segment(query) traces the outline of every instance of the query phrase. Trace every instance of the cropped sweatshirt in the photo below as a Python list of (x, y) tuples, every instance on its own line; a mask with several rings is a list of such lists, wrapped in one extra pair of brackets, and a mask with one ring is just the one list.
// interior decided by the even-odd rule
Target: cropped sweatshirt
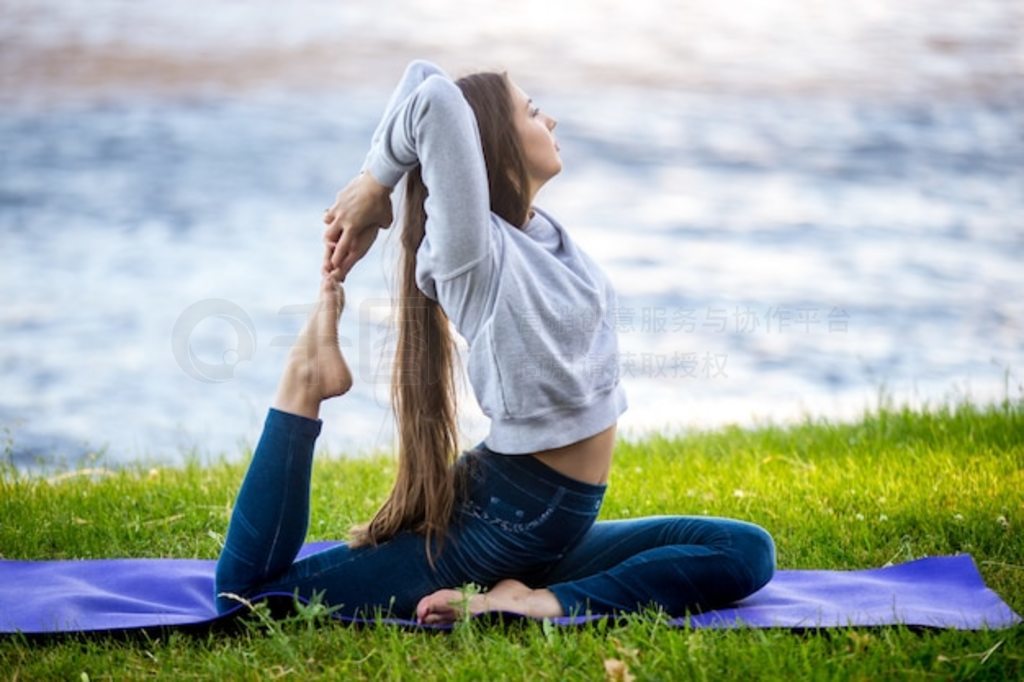
[(506, 454), (525, 454), (568, 445), (605, 430), (627, 409), (626, 394), (620, 385), (617, 334), (613, 323), (616, 295), (604, 272), (577, 246), (555, 218), (535, 205), (526, 226), (513, 226), (491, 211), (487, 175), (476, 116), (457, 85), (438, 67), (424, 59), (410, 62), (375, 131), (362, 169), (391, 189), (418, 164), (427, 191), (425, 235), (416, 253), (416, 284), (425, 295), (438, 303), (468, 344), (467, 375), (482, 411), (492, 422), (484, 444), (493, 451)]

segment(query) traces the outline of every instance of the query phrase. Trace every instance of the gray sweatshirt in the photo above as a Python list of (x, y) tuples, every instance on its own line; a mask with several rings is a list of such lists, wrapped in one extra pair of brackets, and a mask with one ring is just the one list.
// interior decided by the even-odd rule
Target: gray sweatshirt
[(362, 169), (391, 189), (418, 163), (427, 191), (425, 236), (417, 252), (416, 281), (423, 294), (438, 302), (469, 347), (467, 365), (469, 380), (482, 411), (492, 420), (485, 443), (493, 452), (523, 454), (568, 445), (600, 432), (615, 423), (628, 404), (619, 380), (617, 336), (613, 320), (616, 304), (615, 292), (600, 267), (575, 244), (557, 220), (536, 206), (526, 226), (513, 226), (490, 211), (487, 175), (476, 118), (458, 86), (438, 67), (422, 59), (410, 62), (374, 134)]

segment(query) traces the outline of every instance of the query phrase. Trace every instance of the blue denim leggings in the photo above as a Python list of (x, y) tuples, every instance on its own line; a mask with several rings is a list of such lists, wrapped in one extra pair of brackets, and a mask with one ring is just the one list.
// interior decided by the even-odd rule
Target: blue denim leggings
[(454, 466), (467, 478), (466, 492), (458, 499), (445, 544), (432, 569), (428, 563), (423, 535), (405, 531), (378, 545), (350, 548), (346, 543), (295, 561), (307, 531), (313, 450), (322, 422), (271, 408), (235, 505), (216, 572), (217, 607), (222, 611), (238, 603), (222, 592), (247, 597), (260, 592), (287, 592), (310, 598), (317, 591), (343, 615), (373, 617), (377, 608), (385, 617), (414, 618), (418, 600), (432, 592), (473, 582), (487, 589), (503, 578), (517, 578), (532, 587), (546, 587), (557, 597), (565, 615), (624, 613), (653, 604), (676, 616), (730, 604), (754, 592), (770, 581), (775, 565), (775, 545), (766, 530), (748, 522), (704, 516), (663, 516), (596, 522), (607, 486), (590, 484), (565, 476), (530, 455), (498, 455), (482, 445), (461, 454)]

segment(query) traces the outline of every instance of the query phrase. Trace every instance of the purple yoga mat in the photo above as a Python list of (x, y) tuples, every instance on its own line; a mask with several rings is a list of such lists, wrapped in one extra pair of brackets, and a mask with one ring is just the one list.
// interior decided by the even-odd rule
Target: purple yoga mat
[[(782, 570), (761, 590), (733, 606), (669, 621), (670, 625), (718, 628), (745, 627), (809, 628), (903, 624), (909, 626), (964, 629), (1007, 628), (1022, 621), (984, 582), (969, 554), (926, 558), (878, 569), (850, 571)], [(49, 633), (113, 631), (172, 626), (200, 626), (228, 618), (244, 608), (217, 616), (213, 596), (214, 561), (171, 559), (111, 559), (60, 561), (0, 561), (0, 633), (44, 634)], [(385, 619), (378, 621), (339, 617), (340, 621), (353, 624), (387, 623), (427, 630), (451, 630), (451, 625), (419, 626), (413, 620)], [(602, 615), (554, 618), (552, 623), (562, 626), (580, 625), (609, 617)], [(302, 556), (324, 549), (337, 543), (313, 543), (303, 548)], [(507, 618), (525, 618), (514, 614), (502, 614)]]

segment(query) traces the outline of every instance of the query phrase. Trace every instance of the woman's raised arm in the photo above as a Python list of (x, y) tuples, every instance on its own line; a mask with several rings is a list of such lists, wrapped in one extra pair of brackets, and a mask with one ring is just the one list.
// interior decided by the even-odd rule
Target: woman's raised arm
[(418, 59), (412, 61), (407, 67), (400, 81), (392, 93), (385, 108), (384, 113), (373, 134), (370, 147), (360, 171), (365, 171), (375, 150), (384, 134), (385, 125), (389, 118), (405, 101), (420, 84), (430, 76), (435, 74), (447, 78), (447, 74), (438, 66), (426, 60)]
[(393, 188), (404, 174), (419, 164), (422, 178), (428, 193), (425, 203), (426, 237), (418, 255), (418, 275), (443, 281), (464, 272), (488, 256), (490, 245), (490, 205), (487, 172), (475, 115), (458, 86), (439, 70), (432, 71), (429, 63), (418, 60), (408, 67), (403, 83), (429, 73), (399, 104), (388, 111), (379, 125), (375, 144), (367, 156), (365, 168), (379, 183)]

